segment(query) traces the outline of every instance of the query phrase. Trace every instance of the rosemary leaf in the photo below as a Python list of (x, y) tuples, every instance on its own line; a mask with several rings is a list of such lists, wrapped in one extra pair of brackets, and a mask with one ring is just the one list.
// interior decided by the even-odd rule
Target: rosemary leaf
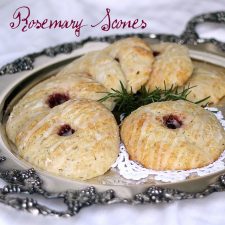
[(146, 87), (142, 86), (140, 90), (136, 93), (133, 93), (132, 88), (130, 92), (128, 92), (122, 83), (121, 81), (120, 83), (121, 87), (121, 91), (113, 89), (112, 90), (111, 92), (103, 92), (107, 95), (97, 101), (102, 102), (103, 102), (109, 99), (113, 99), (113, 100), (116, 104), (113, 113), (119, 117), (122, 113), (125, 116), (129, 115), (131, 112), (135, 110), (141, 106), (156, 102), (170, 101), (183, 100), (191, 102), (197, 104), (199, 104), (207, 100), (210, 96), (198, 101), (194, 102), (191, 101), (187, 99), (187, 96), (191, 93), (191, 89), (195, 87), (195, 86), (189, 87), (191, 86), (185, 87), (184, 86), (182, 90), (178, 87), (173, 85), (172, 84), (170, 88), (167, 88), (165, 82), (164, 85), (164, 89), (156, 88), (155, 90), (151, 91), (147, 90)]

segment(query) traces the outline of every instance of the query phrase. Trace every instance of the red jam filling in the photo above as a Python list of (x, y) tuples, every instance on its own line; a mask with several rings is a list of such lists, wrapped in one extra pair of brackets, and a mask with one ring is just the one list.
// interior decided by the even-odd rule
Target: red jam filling
[(177, 117), (179, 116), (174, 115), (170, 114), (172, 115), (164, 116), (163, 118), (163, 122), (166, 127), (170, 129), (176, 129), (181, 127), (182, 125), (182, 121)]
[(161, 53), (157, 51), (153, 51), (153, 56), (155, 57), (159, 55)]
[(60, 93), (53, 93), (53, 94), (48, 96), (48, 98), (46, 102), (50, 108), (52, 108), (65, 102), (69, 100), (70, 99), (68, 94)]
[(120, 62), (119, 58), (116, 57), (115, 60), (116, 61), (119, 63)]
[(76, 131), (69, 126), (71, 125), (65, 124), (63, 125), (62, 125), (58, 131), (57, 135), (58, 134), (60, 136), (69, 136), (71, 135)]

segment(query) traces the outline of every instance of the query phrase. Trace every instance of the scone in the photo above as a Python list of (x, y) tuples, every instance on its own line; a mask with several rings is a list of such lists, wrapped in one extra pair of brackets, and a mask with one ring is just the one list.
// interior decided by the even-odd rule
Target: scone
[(154, 59), (151, 48), (142, 40), (138, 38), (128, 38), (116, 42), (111, 45), (103, 50), (91, 52), (77, 59), (67, 66), (61, 71), (59, 72), (58, 76), (67, 76), (68, 74), (72, 75), (73, 73), (82, 72), (88, 73), (91, 76), (97, 81), (102, 84), (110, 91), (113, 89), (117, 90), (121, 90), (121, 82), (125, 88), (126, 87), (128, 91), (132, 91), (135, 93), (146, 83), (149, 78), (152, 68), (152, 64)]
[(122, 139), (132, 160), (136, 160), (145, 167), (157, 170), (184, 170), (202, 167), (211, 163), (218, 159), (218, 158), (225, 148), (225, 131), (213, 113), (208, 111), (197, 105), (183, 100), (177, 101), (170, 101), (150, 104), (139, 108), (131, 113), (122, 123), (121, 134)]
[[(33, 120), (40, 114), (45, 114), (49, 112), (52, 108), (65, 102), (71, 99), (88, 99), (96, 101), (105, 96), (105, 92), (108, 90), (104, 86), (90, 78), (88, 75), (79, 73), (75, 76), (61, 77), (56, 77), (54, 76), (40, 83), (32, 88), (19, 102), (13, 109), (11, 113), (6, 126), (6, 130), (9, 137), (14, 143), (15, 137), (25, 124)], [(108, 100), (103, 102), (103, 103), (108, 109), (112, 110), (114, 106), (113, 100)]]
[(191, 77), (187, 82), (187, 83), (190, 87), (194, 87), (191, 90), (190, 94), (188, 95), (188, 99), (194, 102), (200, 101), (202, 99), (206, 98), (209, 96), (211, 97), (204, 102), (200, 103), (202, 104), (211, 103), (215, 104), (219, 102), (225, 95), (225, 70), (224, 72), (217, 70), (206, 64), (202, 65), (195, 64), (194, 72), (193, 73)]
[(74, 179), (86, 180), (103, 174), (108, 170), (115, 161), (118, 155), (119, 147), (119, 134), (118, 127), (112, 113), (101, 104), (93, 101), (85, 100), (70, 100), (55, 107), (45, 116), (38, 116), (30, 123), (23, 127), (17, 136), (15, 143), (17, 147), (19, 155), (27, 161), (39, 168), (57, 175)]
[(132, 38), (128, 38), (120, 40), (112, 44), (104, 50), (112, 57), (119, 62), (121, 69), (123, 72), (127, 81), (127, 89), (128, 91), (132, 90), (135, 94), (149, 79), (152, 69), (152, 65), (154, 60), (153, 53), (149, 45), (146, 44), (143, 40), (139, 38), (134, 37)]
[(193, 70), (193, 67), (191, 59), (189, 55), (188, 50), (185, 46), (173, 43), (161, 43), (159, 44), (151, 45), (154, 52), (155, 58), (152, 71), (149, 80), (146, 85), (146, 89), (153, 90), (157, 87), (163, 89), (166, 84), (166, 87), (171, 87), (171, 85), (180, 86), (184, 85), (186, 81), (190, 78)]

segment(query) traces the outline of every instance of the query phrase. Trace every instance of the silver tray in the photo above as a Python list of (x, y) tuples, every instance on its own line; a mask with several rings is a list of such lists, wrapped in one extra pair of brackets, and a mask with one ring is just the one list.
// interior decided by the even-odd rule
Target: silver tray
[[(115, 172), (111, 171), (102, 176), (83, 182), (58, 177), (37, 168), (29, 170), (32, 166), (14, 153), (14, 147), (5, 134), (5, 123), (10, 112), (14, 104), (33, 86), (42, 80), (56, 73), (60, 68), (74, 59), (87, 52), (104, 48), (109, 43), (132, 35), (118, 35), (99, 38), (90, 38), (78, 43), (69, 43), (46, 49), (38, 53), (31, 54), (17, 60), (12, 63), (8, 64), (0, 69), (0, 75), (18, 73), (16, 79), (1, 93), (0, 100), (0, 143), (1, 155), (3, 155), (0, 159), (1, 164), (0, 173), (0, 177), (5, 180), (8, 184), (0, 190), (0, 202), (9, 205), (18, 209), (23, 209), (36, 214), (38, 213), (46, 215), (71, 216), (76, 214), (84, 207), (96, 204), (126, 203), (135, 204), (167, 202), (180, 199), (197, 198), (205, 196), (213, 192), (225, 190), (225, 169), (215, 173), (202, 177), (191, 178), (181, 182), (171, 183), (155, 182), (151, 180), (144, 181), (140, 184), (124, 179)], [(212, 39), (208, 40), (199, 39), (195, 31), (195, 26), (200, 22), (206, 21), (215, 22), (225, 22), (225, 12), (216, 12), (218, 13), (206, 14), (195, 17), (189, 22), (185, 31), (181, 36), (158, 34), (134, 34), (150, 43), (161, 41), (167, 41), (185, 44), (189, 47), (192, 59), (202, 62), (206, 62), (215, 67), (225, 68), (225, 44)], [(43, 196), (47, 199), (63, 199), (68, 209), (62, 211), (56, 211), (40, 204), (29, 196), (34, 193)], [(225, 117), (225, 98), (217, 106)], [(12, 193), (23, 194), (26, 198), (11, 195)], [(31, 70), (27, 72), (22, 72), (26, 70)]]

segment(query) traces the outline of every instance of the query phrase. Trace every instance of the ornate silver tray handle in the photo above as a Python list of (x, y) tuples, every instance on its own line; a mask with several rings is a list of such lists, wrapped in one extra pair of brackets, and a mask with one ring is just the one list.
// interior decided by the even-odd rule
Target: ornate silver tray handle
[[(91, 187), (81, 190), (58, 192), (50, 192), (44, 187), (44, 183), (34, 169), (25, 170), (7, 169), (3, 169), (6, 158), (3, 155), (0, 159), (0, 177), (8, 184), (0, 189), (0, 202), (4, 204), (8, 205), (17, 209), (25, 210), (31, 213), (36, 214), (64, 216), (75, 216), (82, 208), (97, 204), (103, 205), (117, 203), (139, 204), (154, 203), (164, 203), (176, 200), (195, 198), (201, 198), (215, 192), (225, 191), (225, 175), (220, 176), (216, 182), (210, 185), (205, 189), (199, 192), (187, 192), (173, 189), (154, 186), (146, 188), (146, 190), (140, 193), (136, 194), (130, 198), (121, 198), (115, 190), (107, 190), (100, 193), (96, 188)], [(225, 12), (215, 12), (194, 17), (194, 18), (189, 21), (184, 32), (180, 36), (161, 34), (137, 34), (138, 37), (161, 41), (182, 43), (190, 46), (194, 46), (198, 49), (203, 49), (204, 51), (215, 52), (224, 56), (225, 50), (225, 44), (214, 39), (200, 39), (196, 31), (196, 26), (201, 23), (206, 22), (225, 23)], [(95, 41), (106, 42), (110, 43), (122, 38), (134, 35), (129, 35), (119, 35), (97, 38), (88, 38), (80, 42), (68, 43), (45, 49), (43, 51), (25, 56), (16, 60), (15, 61), (4, 66), (0, 70), (0, 75), (11, 74), (33, 69), (35, 59), (43, 55), (53, 57), (61, 53), (70, 53), (74, 50), (82, 47), (86, 43)], [(36, 194), (38, 196), (42, 196), (47, 199), (62, 199), (64, 204), (66, 205), (66, 210), (58, 211), (52, 209), (47, 206), (42, 205), (32, 198), (32, 194)], [(22, 197), (13, 196), (18, 193), (22, 194)]]

